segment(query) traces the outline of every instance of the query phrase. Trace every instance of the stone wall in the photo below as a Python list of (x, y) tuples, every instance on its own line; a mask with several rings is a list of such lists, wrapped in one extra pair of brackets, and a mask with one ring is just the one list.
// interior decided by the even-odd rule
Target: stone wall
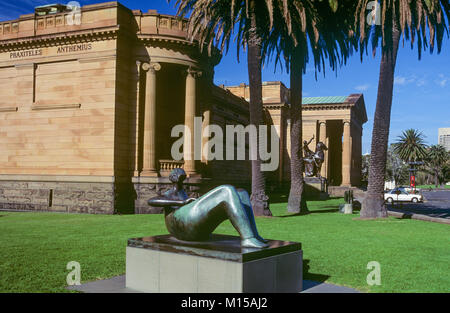
[(0, 210), (48, 211), (53, 212), (83, 213), (98, 214), (113, 214), (115, 205), (114, 200), (114, 183), (92, 183), (50, 182), (36, 182), (0, 181)]
[(163, 212), (161, 208), (156, 208), (148, 206), (147, 201), (151, 198), (155, 197), (159, 195), (159, 193), (164, 192), (166, 188), (170, 186), (169, 184), (165, 186), (158, 184), (135, 184), (135, 188), (137, 197), (135, 203), (135, 214), (159, 214)]
[[(146, 203), (149, 199), (157, 196), (162, 194), (172, 187), (172, 184), (167, 181), (166, 182), (152, 183), (135, 183), (134, 188), (136, 193), (135, 208), (135, 214), (159, 214), (164, 212), (162, 208), (151, 207)], [(198, 197), (203, 194), (212, 189), (207, 182), (202, 182), (198, 181), (200, 182), (186, 183), (183, 185), (190, 197)]]

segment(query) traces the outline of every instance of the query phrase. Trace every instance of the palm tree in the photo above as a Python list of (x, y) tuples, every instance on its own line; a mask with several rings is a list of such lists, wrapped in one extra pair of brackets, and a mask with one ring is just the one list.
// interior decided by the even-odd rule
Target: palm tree
[(430, 168), (434, 175), (435, 182), (435, 186), (438, 187), (440, 182), (440, 177), (443, 172), (444, 168), (449, 160), (449, 156), (445, 148), (441, 145), (433, 145), (428, 149), (428, 153), (426, 159), (426, 165)]
[(330, 67), (335, 70), (338, 65), (345, 61), (351, 53), (349, 36), (352, 23), (342, 17), (352, 16), (349, 12), (350, 5), (338, 7), (337, 1), (332, 0), (328, 2), (289, 0), (273, 0), (267, 2), (269, 12), (271, 32), (268, 39), (264, 41), (263, 47), (264, 55), (275, 56), (276, 66), (284, 56), (285, 69), (290, 73), (290, 109), (291, 131), (291, 185), (288, 203), (288, 211), (295, 213), (307, 213), (308, 209), (304, 194), (302, 139), (302, 77), (309, 59), (309, 49), (312, 52), (316, 69), (316, 73), (322, 69), (325, 71), (325, 59), (328, 59)]
[[(215, 45), (222, 51), (227, 50), (234, 31), (236, 34), (238, 53), (241, 47), (247, 48), (248, 69), (250, 93), (250, 124), (258, 127), (263, 124), (262, 79), (261, 67), (262, 63), (262, 50), (263, 38), (267, 37), (268, 27), (268, 12), (265, 0), (177, 0), (178, 16), (185, 16), (191, 14), (188, 27), (191, 40), (198, 38), (201, 50), (206, 45), (210, 52)], [(255, 216), (272, 216), (269, 206), (269, 198), (265, 192), (265, 176), (261, 169), (261, 160), (258, 147), (261, 143), (261, 137), (257, 137), (255, 141), (256, 160), (252, 160), (252, 185), (251, 200)]]
[[(366, 8), (371, 0), (358, 0), (358, 6), (355, 12), (361, 34), (361, 42), (366, 48), (371, 37), (373, 52), (381, 40), (381, 54), (380, 73), (372, 139), (371, 155), (368, 187), (365, 200), (363, 202), (360, 217), (365, 218), (372, 218), (387, 217), (387, 212), (384, 202), (383, 194), (389, 133), (395, 69), (400, 38), (402, 33), (406, 39), (411, 41), (411, 47), (416, 41), (420, 60), (422, 48), (426, 49), (430, 44), (430, 52), (436, 44), (439, 54), (444, 33), (448, 33), (444, 15), (450, 18), (450, 5), (448, 0), (419, 0), (415, 1), (405, 0), (380, 0), (381, 7), (380, 12), (381, 25), (372, 27), (368, 26), (366, 22)], [(367, 32), (371, 32), (371, 36), (366, 36)]]
[(404, 131), (401, 136), (398, 136), (398, 140), (393, 146), (395, 153), (399, 156), (401, 160), (408, 163), (411, 162), (415, 162), (424, 160), (427, 155), (427, 148), (424, 142), (424, 134), (414, 129), (409, 129)]

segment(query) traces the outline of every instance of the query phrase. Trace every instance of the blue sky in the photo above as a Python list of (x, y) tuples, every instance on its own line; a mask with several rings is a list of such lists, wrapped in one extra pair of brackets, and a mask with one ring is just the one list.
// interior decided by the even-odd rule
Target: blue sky
[[(425, 52), (419, 62), (416, 50), (411, 50), (409, 44), (405, 42), (405, 47), (400, 48), (396, 70), (390, 137), (391, 143), (405, 130), (409, 128), (416, 128), (424, 132), (428, 144), (436, 144), (438, 140), (438, 128), (450, 126), (450, 39), (444, 39), (443, 48), (441, 54)], [(339, 69), (337, 74), (328, 71), (325, 79), (321, 73), (315, 80), (314, 70), (311, 66), (304, 77), (303, 96), (341, 96), (359, 92), (364, 94), (369, 121), (364, 125), (363, 146), (363, 153), (370, 152), (371, 137), (378, 83), (380, 58), (378, 53), (376, 57), (367, 56), (361, 64), (359, 55), (355, 55), (346, 66)], [(235, 85), (244, 82), (248, 83), (246, 55), (242, 53), (239, 64), (237, 60), (235, 46), (231, 46), (228, 54), (224, 56), (221, 62), (215, 69), (215, 84)], [(0, 21), (17, 18), (21, 14), (31, 13), (35, 6), (59, 2), (55, 0), (22, 0), (10, 1), (0, 0)], [(131, 9), (140, 9), (145, 12), (150, 9), (155, 9), (164, 14), (175, 14), (174, 1), (169, 5), (166, 0), (149, 0), (145, 1), (129, 0), (123, 0), (122, 4)], [(274, 64), (270, 63), (265, 66), (263, 73), (263, 81), (283, 81), (289, 88), (289, 76), (279, 69), (275, 72)], [(102, 0), (79, 0), (82, 5), (102, 2)]]

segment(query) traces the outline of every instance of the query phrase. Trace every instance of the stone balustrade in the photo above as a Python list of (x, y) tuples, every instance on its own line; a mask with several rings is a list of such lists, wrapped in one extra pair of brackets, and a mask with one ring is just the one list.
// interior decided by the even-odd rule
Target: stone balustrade
[(17, 33), (19, 30), (19, 26), (18, 22), (2, 22), (4, 23), (0, 23), (0, 35), (5, 35), (13, 33)]
[(184, 161), (166, 160), (159, 160), (160, 168), (160, 173), (163, 172), (170, 172), (175, 169), (178, 168), (184, 168)]
[(187, 31), (188, 23), (189, 22), (185, 19), (181, 19), (175, 16), (167, 15), (157, 15), (156, 18), (156, 26), (157, 28), (170, 29), (183, 31)]

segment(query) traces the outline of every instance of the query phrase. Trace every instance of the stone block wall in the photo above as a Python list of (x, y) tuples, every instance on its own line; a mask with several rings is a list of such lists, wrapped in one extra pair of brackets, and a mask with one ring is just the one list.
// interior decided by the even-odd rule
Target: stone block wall
[[(47, 182), (25, 181), (0, 181), (0, 210), (11, 211), (61, 212), (68, 213), (107, 214), (163, 214), (163, 209), (148, 206), (147, 201), (151, 198), (162, 194), (173, 186), (166, 178), (157, 178), (157, 182), (114, 183), (72, 182)], [(189, 196), (198, 197), (218, 186), (217, 182), (206, 179), (195, 179), (190, 182), (185, 182), (184, 186)]]
[[(135, 206), (135, 214), (160, 214), (164, 212), (162, 208), (151, 207), (146, 203), (150, 198), (155, 197), (162, 194), (172, 187), (172, 185), (169, 181), (164, 182), (146, 183), (135, 183), (134, 187), (136, 195)], [(198, 197), (204, 194), (210, 190), (214, 188), (208, 181), (202, 181), (201, 180), (197, 181), (184, 183), (184, 187), (186, 191), (190, 197)]]
[(81, 213), (100, 214), (113, 214), (115, 205), (114, 187), (114, 183), (92, 183), (50, 182), (32, 182), (0, 181), (0, 210), (48, 211), (53, 212)]
[(149, 199), (157, 196), (171, 186), (170, 184), (165, 185), (159, 184), (147, 183), (142, 184), (135, 184), (136, 195), (135, 208), (135, 214), (159, 214), (163, 212), (162, 208), (156, 208), (148, 206), (147, 201)]

